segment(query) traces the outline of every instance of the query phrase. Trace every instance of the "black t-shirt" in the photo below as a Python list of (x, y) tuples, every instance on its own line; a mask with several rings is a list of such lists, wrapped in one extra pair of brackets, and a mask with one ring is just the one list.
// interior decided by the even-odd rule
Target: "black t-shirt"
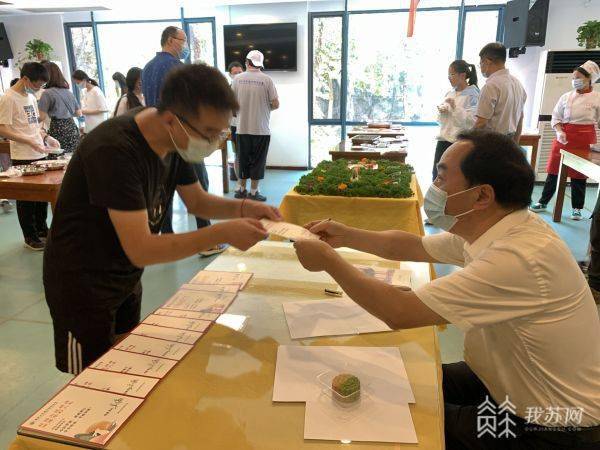
[(191, 165), (185, 162), (176, 153), (171, 153), (163, 160), (152, 150), (138, 128), (133, 116), (142, 109), (136, 109), (127, 114), (104, 122), (85, 137), (69, 164), (63, 180), (46, 247), (44, 264), (45, 282), (53, 282), (48, 272), (69, 273), (70, 283), (89, 283), (108, 288), (107, 295), (111, 296), (129, 292), (141, 278), (142, 270), (131, 263), (124, 252), (108, 214), (108, 208), (125, 211), (147, 210), (152, 233), (158, 233), (177, 185), (197, 183), (197, 178)]

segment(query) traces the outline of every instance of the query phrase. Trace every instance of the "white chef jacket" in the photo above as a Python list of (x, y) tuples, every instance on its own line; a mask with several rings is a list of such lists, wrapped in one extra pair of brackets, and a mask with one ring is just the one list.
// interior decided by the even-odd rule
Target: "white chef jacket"
[(600, 425), (600, 319), (588, 284), (566, 244), (541, 218), (525, 209), (507, 215), (471, 244), (450, 232), (427, 236), (422, 241), (425, 249), (436, 261), (463, 266), (461, 270), (435, 280), (415, 290), (416, 296), (435, 312), (465, 331), (464, 360), (486, 387), (499, 405), (507, 398), (516, 406), (516, 415), (527, 420), (529, 408), (583, 408), (581, 422), (574, 419), (548, 424), (545, 417), (530, 421), (543, 426), (576, 426), (587, 427)]
[(439, 113), (437, 121), (440, 125), (440, 131), (437, 139), (440, 140), (454, 143), (457, 139), (457, 135), (462, 131), (467, 130), (472, 128), (475, 122), (475, 114), (477, 107), (480, 92), (477, 86), (472, 85), (467, 87), (463, 90), (458, 92), (453, 89), (446, 94), (445, 98), (452, 98), (455, 102), (455, 107), (453, 108), (446, 103), (443, 104), (447, 107), (447, 113)]
[(600, 124), (600, 92), (596, 91), (592, 91), (588, 93), (578, 93), (575, 89), (562, 95), (555, 106), (552, 115), (551, 126), (553, 127), (559, 123), (567, 123), (575, 125), (579, 125)]

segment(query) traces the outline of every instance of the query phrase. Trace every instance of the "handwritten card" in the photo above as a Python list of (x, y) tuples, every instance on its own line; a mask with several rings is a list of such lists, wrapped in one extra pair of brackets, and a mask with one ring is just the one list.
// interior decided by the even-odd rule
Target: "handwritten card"
[(202, 337), (203, 333), (195, 331), (184, 330), (144, 324), (142, 323), (135, 328), (131, 333), (143, 336), (151, 337), (159, 339), (193, 345), (196, 341)]
[(261, 219), (261, 222), (265, 229), (271, 234), (288, 239), (293, 241), (306, 239), (313, 240), (320, 240), (319, 236), (298, 225), (284, 222), (278, 222), (265, 219)]
[(144, 324), (190, 331), (203, 332), (210, 326), (211, 322), (209, 321), (186, 318), (165, 316), (159, 315), (151, 314), (141, 322)]
[(176, 360), (181, 360), (193, 347), (192, 345), (163, 340), (140, 335), (130, 334), (114, 346), (115, 349), (140, 354)]
[(101, 448), (105, 446), (118, 429), (141, 404), (144, 399), (104, 392), (68, 385), (38, 411), (23, 423), (19, 431), (23, 434), (30, 434), (34, 435), (44, 434), (72, 442), (76, 442)]
[(252, 277), (253, 273), (239, 272), (213, 271), (204, 270), (199, 272), (188, 284), (217, 285), (238, 285), (240, 290), (244, 289), (248, 282)]
[(219, 318), (220, 314), (214, 313), (205, 313), (192, 311), (188, 311), (175, 309), (171, 309), (159, 308), (152, 313), (156, 315), (175, 317), (188, 318), (202, 320), (214, 321)]
[(163, 378), (177, 363), (177, 361), (144, 355), (131, 353), (113, 349), (111, 349), (88, 367), (95, 369), (153, 377), (158, 378)]
[(221, 315), (233, 301), (237, 294), (216, 292), (197, 291), (189, 290), (180, 290), (163, 305), (162, 308), (169, 309), (175, 309), (207, 313), (216, 313)]
[(237, 293), (240, 289), (240, 284), (191, 284), (183, 284), (180, 288), (180, 290), (186, 290), (203, 291), (212, 292)]
[(118, 373), (109, 372), (87, 368), (70, 382), (71, 385), (135, 397), (144, 398), (149, 394), (159, 381), (158, 379), (141, 376)]

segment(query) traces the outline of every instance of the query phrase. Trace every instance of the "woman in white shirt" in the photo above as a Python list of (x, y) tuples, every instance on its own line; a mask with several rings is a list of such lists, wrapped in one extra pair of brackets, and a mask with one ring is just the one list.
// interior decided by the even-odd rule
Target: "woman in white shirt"
[(72, 76), (80, 90), (82, 95), (81, 100), (82, 112), (85, 119), (85, 133), (87, 134), (106, 119), (106, 114), (109, 110), (107, 104), (103, 91), (98, 87), (98, 83), (81, 70), (76, 70)]
[(437, 176), (437, 165), (446, 149), (455, 142), (460, 131), (472, 128), (475, 122), (475, 114), (480, 92), (477, 86), (477, 75), (475, 66), (463, 60), (456, 60), (450, 64), (448, 71), (448, 79), (453, 89), (446, 94), (444, 101), (438, 108), (438, 122), (440, 126), (440, 131), (437, 140), (433, 168), (433, 181)]
[(144, 97), (142, 91), (141, 78), (142, 68), (134, 67), (128, 70), (125, 80), (126, 80), (126, 91), (127, 93), (119, 98), (116, 104), (113, 116), (115, 117), (126, 113), (128, 110), (145, 105)]
[[(593, 85), (600, 77), (600, 69), (597, 63), (589, 60), (573, 71), (572, 85), (574, 89), (562, 95), (553, 110), (551, 124), (556, 132), (556, 137), (553, 142), (550, 158), (547, 165), (547, 176), (542, 194), (538, 202), (529, 208), (536, 213), (545, 210), (556, 189), (560, 164), (560, 150), (565, 149), (575, 154), (586, 156), (590, 150), (590, 145), (596, 143), (596, 124), (600, 124), (600, 92), (593, 91)], [(581, 211), (584, 207), (586, 184), (586, 176), (570, 168), (567, 175), (571, 178), (571, 184), (572, 220), (582, 220)]]

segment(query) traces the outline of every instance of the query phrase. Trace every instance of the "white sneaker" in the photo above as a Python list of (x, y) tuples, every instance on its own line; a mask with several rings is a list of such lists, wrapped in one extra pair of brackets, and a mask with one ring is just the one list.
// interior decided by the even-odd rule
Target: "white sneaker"
[(572, 211), (571, 218), (571, 219), (575, 221), (579, 221), (583, 219), (581, 209), (574, 208)]
[(5, 199), (1, 199), (0, 202), (0, 206), (4, 212), (5, 213), (10, 213), (12, 210), (13, 212), (14, 207), (9, 201)]

